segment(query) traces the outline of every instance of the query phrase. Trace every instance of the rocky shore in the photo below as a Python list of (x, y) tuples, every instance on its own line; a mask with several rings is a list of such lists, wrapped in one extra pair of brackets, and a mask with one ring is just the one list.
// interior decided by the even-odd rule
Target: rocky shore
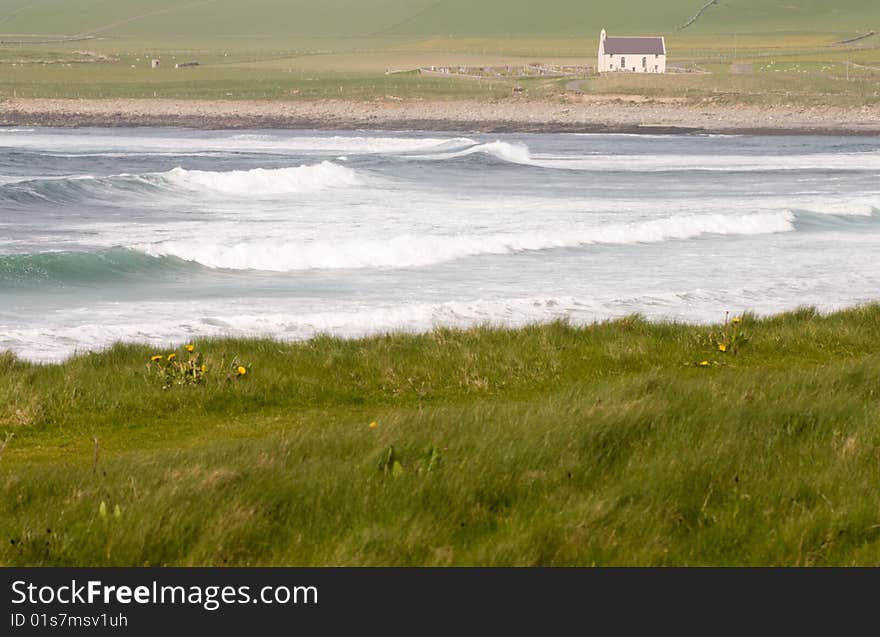
[(317, 101), (216, 101), (145, 99), (11, 99), (0, 101), (0, 125), (67, 127), (163, 126), (214, 129), (271, 128), (470, 131), (484, 132), (679, 133), (880, 135), (880, 105), (855, 108), (694, 104), (675, 99), (655, 100), (633, 96), (601, 96), (573, 95), (558, 100), (540, 102), (516, 99), (483, 102), (408, 100), (392, 97), (368, 101), (325, 100)]

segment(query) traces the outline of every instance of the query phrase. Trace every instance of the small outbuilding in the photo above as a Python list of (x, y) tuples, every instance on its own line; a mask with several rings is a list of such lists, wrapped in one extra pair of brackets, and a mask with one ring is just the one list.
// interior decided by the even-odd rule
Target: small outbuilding
[(665, 40), (664, 36), (640, 37), (631, 37), (607, 36), (605, 29), (601, 30), (598, 57), (598, 69), (599, 73), (618, 72), (645, 73), (666, 73), (666, 51)]

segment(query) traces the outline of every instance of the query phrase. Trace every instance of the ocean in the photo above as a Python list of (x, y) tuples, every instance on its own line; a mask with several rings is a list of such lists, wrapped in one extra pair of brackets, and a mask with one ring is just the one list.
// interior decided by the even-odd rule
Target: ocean
[(0, 129), (0, 347), (29, 360), (49, 362), (104, 348), (116, 341), (151, 343), (158, 348), (207, 336), (267, 336), (292, 341), (322, 334), (349, 337), (396, 331), (425, 331), (437, 326), (518, 325), (562, 319), (581, 324), (639, 313), (652, 321), (720, 322), (727, 312), (768, 314), (807, 305), (826, 311), (880, 299), (880, 137), (649, 136), (552, 134), (460, 135), (428, 132), (198, 131), (167, 129), (5, 129)]

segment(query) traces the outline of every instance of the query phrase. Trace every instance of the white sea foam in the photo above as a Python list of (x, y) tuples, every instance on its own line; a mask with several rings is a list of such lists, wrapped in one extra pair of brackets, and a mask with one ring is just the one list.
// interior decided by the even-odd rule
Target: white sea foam
[(520, 143), (512, 143), (501, 141), (497, 141), (485, 143), (478, 143), (471, 140), (456, 140), (456, 141), (432, 148), (429, 152), (408, 156), (412, 159), (423, 160), (449, 160), (479, 154), (490, 156), (505, 162), (524, 165), (537, 165), (532, 158), (531, 153), (527, 145)]
[(363, 181), (354, 170), (325, 160), (318, 164), (276, 169), (265, 169), (261, 168), (220, 172), (188, 170), (179, 167), (167, 172), (147, 176), (147, 180), (155, 180), (167, 187), (200, 193), (238, 197), (259, 197), (351, 187), (362, 185)]
[(867, 217), (873, 216), (880, 212), (880, 195), (868, 195), (856, 199), (845, 197), (837, 197), (819, 196), (790, 198), (788, 206), (791, 210), (804, 211), (820, 215)]
[(67, 203), (71, 199), (86, 200), (90, 199), (118, 201), (132, 198), (143, 202), (142, 189), (160, 189), (166, 195), (176, 195), (193, 200), (204, 198), (215, 200), (219, 197), (235, 200), (269, 198), (293, 194), (348, 188), (363, 185), (364, 181), (355, 170), (329, 161), (324, 161), (317, 164), (282, 168), (221, 171), (190, 170), (180, 167), (164, 172), (140, 174), (120, 174), (107, 176), (79, 175), (36, 177), (0, 177), (0, 188), (9, 187), (42, 199)]
[(175, 240), (127, 246), (154, 256), (173, 256), (212, 268), (274, 271), (278, 272), (317, 269), (385, 268), (392, 269), (419, 267), (474, 256), (577, 247), (592, 244), (636, 244), (688, 239), (707, 234), (726, 235), (755, 235), (793, 231), (794, 214), (784, 211), (737, 216), (729, 215), (704, 215), (676, 216), (640, 222), (608, 224), (603, 226), (562, 228), (541, 232), (440, 235), (402, 235), (386, 238), (363, 238), (335, 241), (316, 241), (308, 242), (273, 239), (243, 241), (237, 240)]
[(154, 301), (150, 303), (150, 312), (145, 315), (141, 303), (96, 304), (89, 308), (72, 309), (59, 316), (43, 317), (52, 322), (52, 326), (10, 328), (0, 333), (0, 349), (14, 351), (30, 360), (56, 363), (76, 352), (98, 351), (116, 341), (148, 343), (161, 347), (202, 336), (269, 336), (283, 340), (303, 340), (325, 332), (346, 338), (380, 333), (425, 331), (437, 326), (461, 327), (488, 321), (512, 326), (569, 316), (583, 321), (594, 320), (603, 315), (600, 305), (572, 298), (538, 298), (480, 299), (434, 303), (423, 302), (383, 304), (379, 306), (365, 306), (357, 303), (339, 304), (330, 310), (311, 307), (280, 306), (279, 299), (248, 299), (242, 303), (230, 298), (221, 302)]
[(880, 152), (863, 152), (862, 153), (818, 154), (750, 155), (659, 154), (653, 155), (599, 154), (579, 157), (546, 155), (534, 155), (530, 165), (554, 169), (606, 172), (677, 172), (692, 171), (737, 172), (859, 170), (880, 169)]
[(33, 180), (39, 178), (34, 176), (12, 176), (0, 175), (0, 186), (19, 183)]
[(52, 176), (41, 176), (37, 175), (27, 176), (10, 176), (0, 175), (0, 186), (19, 184), (25, 184), (31, 182), (51, 182), (78, 181), (94, 180), (98, 178), (94, 175), (88, 174), (73, 174), (75, 175)]
[(59, 134), (5, 129), (8, 134), (0, 142), (0, 147), (27, 150), (72, 157), (105, 156), (111, 157), (185, 155), (216, 153), (268, 153), (277, 154), (360, 155), (422, 152), (437, 148), (468, 146), (476, 142), (467, 138), (426, 137), (406, 135), (388, 135), (372, 136), (350, 135), (325, 136), (321, 135), (259, 134), (201, 133), (191, 135), (133, 134), (122, 137), (114, 134)]
[[(339, 301), (326, 309), (275, 298), (224, 299), (220, 301), (151, 300), (147, 314), (141, 302), (99, 304), (78, 308), (68, 308), (56, 315), (43, 316), (42, 325), (9, 328), (0, 332), (0, 349), (13, 351), (26, 359), (39, 362), (60, 362), (72, 354), (99, 351), (117, 341), (145, 343), (164, 350), (171, 344), (181, 344), (200, 337), (243, 337), (264, 336), (286, 341), (300, 341), (322, 334), (351, 338), (385, 333), (424, 332), (439, 327), (465, 327), (486, 324), (516, 327), (565, 318), (578, 325), (640, 313), (649, 318), (664, 318), (706, 323), (721, 320), (721, 307), (765, 313), (780, 311), (792, 306), (766, 288), (728, 290), (722, 286), (713, 290), (693, 288), (621, 296), (608, 289), (580, 296), (558, 295), (466, 299), (438, 302), (359, 303)], [(835, 310), (860, 297), (828, 298), (805, 283), (794, 288), (799, 297), (822, 310)]]
[(533, 153), (526, 144), (500, 141), (485, 143), (474, 143), (467, 147), (448, 150), (439, 147), (411, 157), (420, 160), (449, 160), (479, 154), (487, 155), (508, 163), (551, 169), (602, 172), (623, 171), (638, 172), (723, 171), (736, 172), (818, 170), (865, 170), (880, 169), (880, 152), (792, 154), (769, 155), (699, 154), (621, 154), (593, 153), (560, 155)]
[(530, 165), (535, 164), (528, 147), (524, 144), (517, 144), (499, 141), (475, 145), (465, 150), (460, 151), (454, 154), (454, 156), (464, 156), (479, 153), (488, 155), (504, 161), (517, 164)]

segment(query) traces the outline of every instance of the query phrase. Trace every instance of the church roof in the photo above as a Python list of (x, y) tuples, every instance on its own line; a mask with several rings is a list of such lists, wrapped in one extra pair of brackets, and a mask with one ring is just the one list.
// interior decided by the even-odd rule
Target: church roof
[(628, 54), (635, 55), (650, 55), (654, 54), (659, 55), (665, 54), (665, 46), (663, 37), (609, 37), (605, 38), (604, 50), (606, 54), (624, 55)]

